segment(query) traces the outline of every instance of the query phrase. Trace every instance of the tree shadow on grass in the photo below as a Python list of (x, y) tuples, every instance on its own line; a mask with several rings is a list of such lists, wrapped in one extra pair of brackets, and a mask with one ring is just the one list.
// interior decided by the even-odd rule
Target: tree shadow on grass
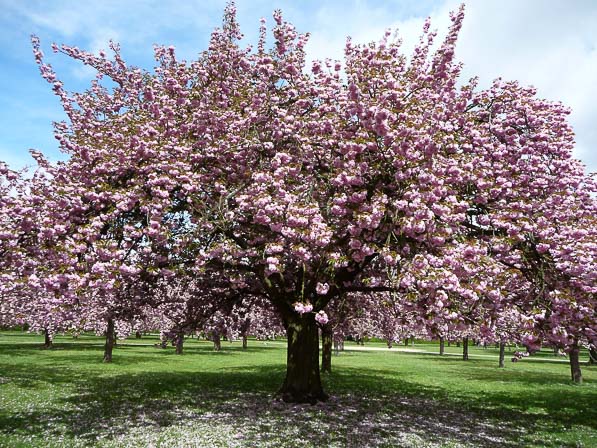
[[(335, 397), (328, 402), (316, 405), (289, 405), (272, 399), (283, 379), (285, 367), (282, 363), (268, 366), (228, 367), (222, 371), (168, 372), (94, 373), (76, 374), (67, 370), (43, 365), (32, 369), (27, 366), (1, 366), (4, 378), (21, 386), (30, 383), (48, 382), (65, 387), (70, 392), (42, 409), (32, 409), (16, 414), (7, 409), (0, 410), (0, 434), (21, 433), (53, 439), (61, 436), (68, 440), (87, 440), (91, 444), (97, 437), (125, 437), (132, 427), (150, 432), (183, 425), (212, 427), (225, 423), (242, 435), (244, 446), (257, 446), (269, 437), (279, 446), (293, 446), (293, 440), (300, 436), (308, 439), (312, 446), (409, 446), (415, 442), (433, 444), (455, 443), (459, 446), (520, 446), (524, 434), (579, 424), (597, 430), (596, 396), (571, 387), (550, 392), (548, 397), (533, 391), (533, 380), (538, 388), (546, 383), (539, 378), (525, 378), (523, 383), (528, 390), (517, 395), (491, 390), (482, 396), (455, 395), (440, 387), (423, 385), (402, 379), (390, 370), (341, 367), (325, 378), (327, 388)], [(534, 441), (540, 446), (567, 446), (560, 442)], [(477, 375), (493, 382), (495, 376), (481, 369)], [(197, 347), (202, 356), (218, 357), (222, 355)], [(528, 413), (531, 407), (543, 408), (548, 415)], [(255, 353), (268, 349), (252, 348)]]

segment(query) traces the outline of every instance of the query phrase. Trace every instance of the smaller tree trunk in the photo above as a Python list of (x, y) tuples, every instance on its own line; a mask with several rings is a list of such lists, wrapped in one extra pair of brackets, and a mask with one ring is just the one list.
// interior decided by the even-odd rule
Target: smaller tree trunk
[(463, 359), (464, 361), (468, 361), (469, 360), (468, 341), (469, 343), (468, 337), (466, 337), (462, 339), (463, 345)]
[(554, 346), (553, 349), (553, 355), (557, 357), (559, 354), (559, 348), (556, 346)]
[(135, 334), (136, 339), (141, 339), (142, 337), (142, 335), (140, 331), (136, 331)]
[(175, 352), (178, 356), (183, 354), (184, 334), (183, 332), (179, 332), (176, 336), (175, 345)]
[(245, 350), (248, 348), (248, 339), (246, 334), (243, 334), (242, 337), (242, 349)]
[(440, 349), (439, 353), (440, 355), (444, 355), (445, 353), (445, 341), (443, 337), (440, 337), (439, 341), (440, 343)]
[(391, 339), (387, 339), (387, 348), (390, 349), (392, 348), (392, 341)]
[(505, 366), (504, 362), (505, 356), (505, 342), (500, 342), (499, 345), (499, 368), (504, 368)]
[(50, 333), (48, 329), (45, 329), (44, 332), (44, 349), (48, 349), (52, 348), (53, 344), (52, 338)]
[(334, 340), (334, 353), (337, 357), (339, 354), (340, 348), (340, 344), (338, 340)]
[(326, 372), (331, 373), (332, 355), (332, 351), (333, 333), (328, 325), (324, 325), (322, 329), (322, 349), (321, 368), (321, 372)]
[(409, 340), (409, 338), (405, 338), (404, 342), (404, 346), (408, 346)]
[(573, 382), (578, 384), (582, 384), (582, 374), (580, 366), (579, 357), (579, 350), (578, 343), (579, 342), (575, 341), (569, 353), (570, 366), (571, 370), (571, 377)]
[(220, 332), (215, 332), (213, 335), (214, 351), (221, 351), (221, 337), (219, 333)]
[(112, 362), (112, 356), (113, 348), (115, 344), (115, 331), (114, 320), (110, 317), (107, 322), (106, 338), (104, 354), (103, 361), (104, 363), (108, 363)]

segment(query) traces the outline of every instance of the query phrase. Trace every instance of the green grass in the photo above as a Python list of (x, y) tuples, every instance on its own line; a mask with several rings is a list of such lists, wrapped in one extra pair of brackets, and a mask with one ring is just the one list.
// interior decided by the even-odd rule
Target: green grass
[[(176, 356), (172, 347), (165, 350), (153, 348), (156, 338), (131, 339), (115, 348), (113, 364), (101, 364), (103, 339), (92, 336), (57, 337), (53, 350), (41, 350), (42, 336), (3, 331), (0, 335), (0, 447), (138, 446), (223, 447), (266, 446), (310, 447), (337, 446), (477, 447), (482, 446), (597, 447), (597, 367), (583, 366), (584, 385), (571, 384), (568, 365), (547, 352), (514, 364), (507, 359), (506, 369), (497, 369), (497, 350), (471, 347), (471, 360), (465, 363), (455, 356), (437, 356), (437, 345), (396, 346), (388, 352), (382, 343), (367, 343), (364, 351), (351, 350), (356, 346), (347, 342), (347, 350), (333, 358), (333, 374), (324, 375), (325, 388), (333, 397), (326, 403), (315, 405), (288, 405), (273, 399), (285, 372), (285, 341), (268, 342), (250, 341), (250, 348), (244, 352), (238, 343), (223, 343), (223, 352), (215, 353), (208, 341), (186, 340), (184, 356)], [(430, 354), (404, 352), (404, 348), (427, 350)], [(452, 345), (446, 350), (456, 353), (462, 350)]]

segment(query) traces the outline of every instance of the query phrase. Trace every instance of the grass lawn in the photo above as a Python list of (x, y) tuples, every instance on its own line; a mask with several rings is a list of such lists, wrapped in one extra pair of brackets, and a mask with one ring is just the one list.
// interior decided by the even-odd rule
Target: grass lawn
[[(325, 390), (333, 396), (327, 403), (315, 405), (288, 405), (273, 399), (285, 372), (285, 342), (250, 341), (249, 350), (243, 351), (239, 343), (223, 343), (223, 350), (216, 354), (208, 341), (186, 340), (184, 356), (176, 356), (172, 347), (165, 350), (152, 347), (158, 338), (148, 337), (121, 342), (115, 350), (113, 364), (102, 364), (102, 339), (93, 336), (57, 337), (53, 350), (41, 350), (42, 336), (3, 331), (0, 335), (0, 447), (123, 447), (127, 446), (200, 447), (495, 447), (545, 446), (597, 447), (597, 367), (583, 366), (584, 385), (571, 384), (568, 365), (547, 352), (512, 364), (507, 357), (506, 369), (497, 369), (497, 349), (470, 348), (471, 360), (465, 363), (455, 356), (437, 356), (438, 345), (421, 344), (384, 350), (384, 344), (370, 343), (358, 351), (350, 342), (343, 353), (333, 358), (333, 374), (324, 375)], [(453, 354), (461, 350), (454, 346), (445, 349)], [(404, 349), (424, 350), (431, 353), (408, 352)]]

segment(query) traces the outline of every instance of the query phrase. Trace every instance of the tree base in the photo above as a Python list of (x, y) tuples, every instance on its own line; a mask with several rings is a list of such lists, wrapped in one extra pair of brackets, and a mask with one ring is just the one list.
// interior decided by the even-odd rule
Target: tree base
[(300, 391), (289, 389), (285, 390), (283, 387), (277, 394), (280, 398), (280, 399), (286, 403), (293, 403), (297, 404), (306, 403), (313, 405), (317, 404), (319, 402), (324, 402), (329, 399), (329, 395), (322, 391), (316, 392), (308, 392)]

